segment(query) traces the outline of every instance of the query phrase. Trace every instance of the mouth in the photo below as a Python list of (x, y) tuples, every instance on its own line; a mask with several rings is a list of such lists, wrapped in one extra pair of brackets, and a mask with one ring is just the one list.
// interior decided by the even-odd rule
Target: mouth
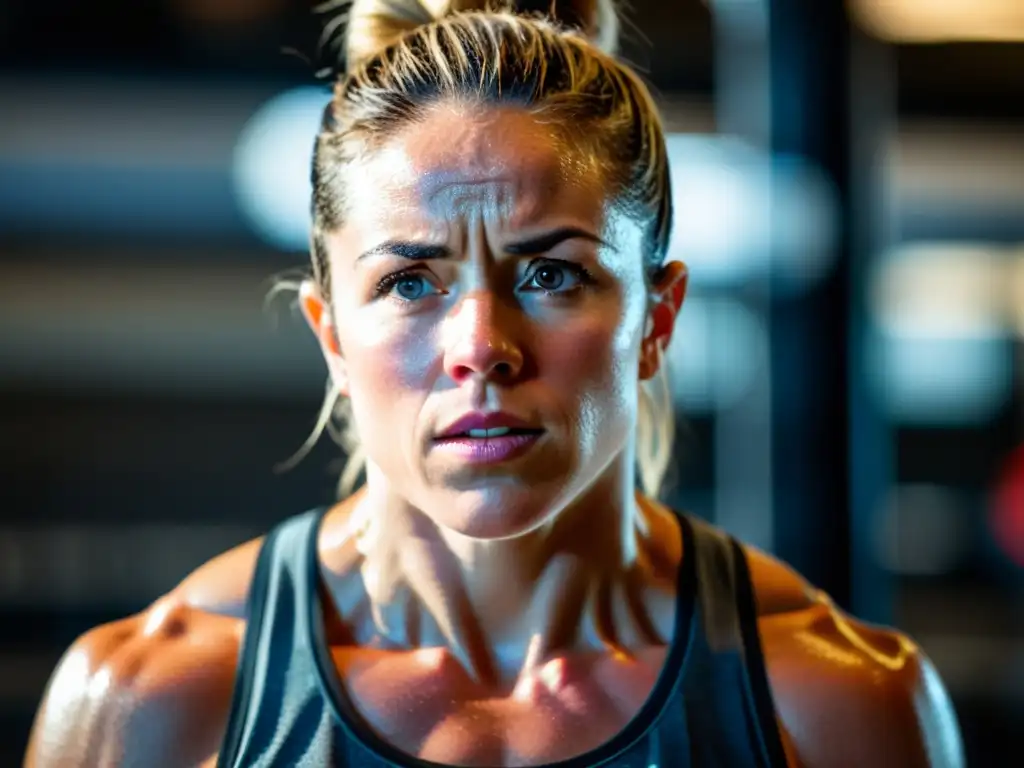
[(512, 461), (530, 452), (542, 438), (545, 430), (529, 428), (495, 427), (491, 428), (475, 428), (445, 435), (434, 439), (435, 450), (453, 457), (461, 462), (478, 465), (492, 465)]
[(443, 442), (455, 440), (465, 441), (470, 440), (489, 440), (511, 436), (538, 436), (543, 433), (543, 429), (503, 427), (494, 427), (492, 428), (475, 428), (447, 434), (435, 438), (435, 442)]
[(485, 440), (502, 438), (511, 435), (515, 436), (532, 434), (536, 435), (543, 431), (536, 422), (531, 422), (514, 414), (498, 411), (485, 412), (475, 411), (466, 413), (442, 429), (437, 435), (436, 440), (458, 439), (467, 440), (483, 439)]

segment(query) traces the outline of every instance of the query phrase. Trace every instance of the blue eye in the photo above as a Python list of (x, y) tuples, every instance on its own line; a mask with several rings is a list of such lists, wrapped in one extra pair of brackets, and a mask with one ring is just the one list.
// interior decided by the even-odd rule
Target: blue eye
[(420, 298), (425, 291), (425, 280), (419, 276), (408, 276), (395, 283), (394, 290), (403, 298), (409, 300), (414, 300)]
[(375, 297), (384, 297), (390, 295), (401, 301), (415, 301), (437, 292), (424, 275), (414, 272), (398, 272), (384, 277), (378, 282), (375, 292)]
[(554, 294), (571, 292), (582, 285), (592, 283), (593, 279), (590, 273), (580, 265), (569, 262), (550, 260), (544, 260), (533, 264), (527, 274), (526, 287)]
[(562, 287), (566, 280), (565, 270), (558, 269), (550, 265), (546, 265), (537, 269), (534, 275), (534, 281), (539, 288), (550, 291), (555, 291)]

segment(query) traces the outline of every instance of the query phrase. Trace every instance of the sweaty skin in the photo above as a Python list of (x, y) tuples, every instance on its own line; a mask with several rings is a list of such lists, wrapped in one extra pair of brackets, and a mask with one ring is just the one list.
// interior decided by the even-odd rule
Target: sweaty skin
[[(261, 540), (253, 540), (209, 562), (141, 614), (92, 630), (71, 646), (54, 676), (36, 721), (25, 763), (26, 768), (93, 766), (212, 767), (224, 732), (244, 619), (247, 586)], [(664, 644), (646, 644), (638, 637), (630, 653), (556, 652), (546, 659), (531, 659), (515, 681), (475, 682), (446, 648), (381, 650), (351, 645), (353, 635), (372, 631), (366, 596), (353, 599), (350, 614), (363, 617), (353, 625), (334, 621), (330, 639), (338, 669), (367, 719), (396, 746), (429, 759), (488, 765), (513, 742), (514, 752), (540, 764), (588, 750), (614, 735), (639, 708), (664, 660)], [(951, 707), (928, 660), (910, 640), (895, 632), (868, 627), (845, 616), (787, 566), (752, 548), (746, 548), (760, 611), (759, 626), (789, 765), (810, 768), (873, 766), (950, 768), (963, 765)], [(640, 544), (650, 560), (650, 615), (662, 634), (672, 622), (666, 585), (683, 554), (670, 512), (644, 502), (644, 515), (652, 535)], [(329, 513), (319, 542), (323, 571), (335, 594), (358, 593), (362, 560), (348, 522), (359, 495)], [(572, 727), (585, 718), (588, 728)]]
[[(405, 752), (452, 765), (532, 766), (583, 753), (615, 735), (637, 714), (663, 665), (673, 626), (675, 578), (685, 553), (673, 514), (635, 492), (633, 477), (638, 380), (654, 376), (685, 294), (686, 270), (673, 261), (649, 284), (642, 265), (643, 227), (616, 206), (600, 164), (524, 112), (442, 104), (344, 172), (353, 195), (345, 224), (329, 235), (330, 300), (312, 283), (303, 287), (300, 301), (337, 387), (349, 398), (367, 459), (367, 485), (327, 514), (317, 547), (328, 594), (327, 633), (336, 667), (366, 721)], [(25, 762), (29, 768), (80, 766), (213, 766), (225, 730), (251, 577), (260, 540), (221, 554), (139, 615), (92, 630), (73, 644), (54, 673), (35, 723)], [(778, 716), (791, 766), (826, 767), (960, 768), (962, 761), (956, 724), (947, 695), (927, 659), (906, 636), (854, 622), (785, 565), (747, 548), (760, 615), (759, 625)], [(439, 436), (467, 412), (511, 413), (539, 434), (529, 451), (506, 461), (476, 463), (445, 447)]]

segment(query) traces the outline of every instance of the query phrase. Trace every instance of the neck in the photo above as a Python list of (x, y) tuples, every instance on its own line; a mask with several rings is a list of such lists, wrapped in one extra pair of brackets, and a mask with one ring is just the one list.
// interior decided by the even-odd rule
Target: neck
[(367, 487), (357, 503), (355, 517), (363, 523), (359, 537), (363, 577), (379, 628), (394, 639), (394, 627), (400, 627), (404, 643), (420, 646), (444, 645), (481, 681), (511, 681), (555, 651), (614, 645), (630, 630), (613, 626), (622, 613), (613, 602), (635, 604), (644, 569), (647, 522), (644, 506), (635, 495), (631, 462), (626, 466), (612, 464), (592, 486), (566, 507), (553, 512), (542, 525), (526, 534), (499, 540), (472, 539), (435, 524), (425, 512), (392, 495), (382, 477), (371, 468)]

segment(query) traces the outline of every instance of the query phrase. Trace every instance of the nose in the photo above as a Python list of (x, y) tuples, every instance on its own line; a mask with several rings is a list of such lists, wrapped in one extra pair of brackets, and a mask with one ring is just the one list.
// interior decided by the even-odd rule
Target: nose
[(505, 310), (490, 292), (480, 292), (475, 295), (466, 296), (460, 303), (458, 308), (446, 323), (445, 370), (452, 380), (458, 383), (474, 378), (498, 382), (506, 382), (515, 379), (523, 369), (523, 354), (520, 346), (509, 331), (510, 318), (504, 317)]

